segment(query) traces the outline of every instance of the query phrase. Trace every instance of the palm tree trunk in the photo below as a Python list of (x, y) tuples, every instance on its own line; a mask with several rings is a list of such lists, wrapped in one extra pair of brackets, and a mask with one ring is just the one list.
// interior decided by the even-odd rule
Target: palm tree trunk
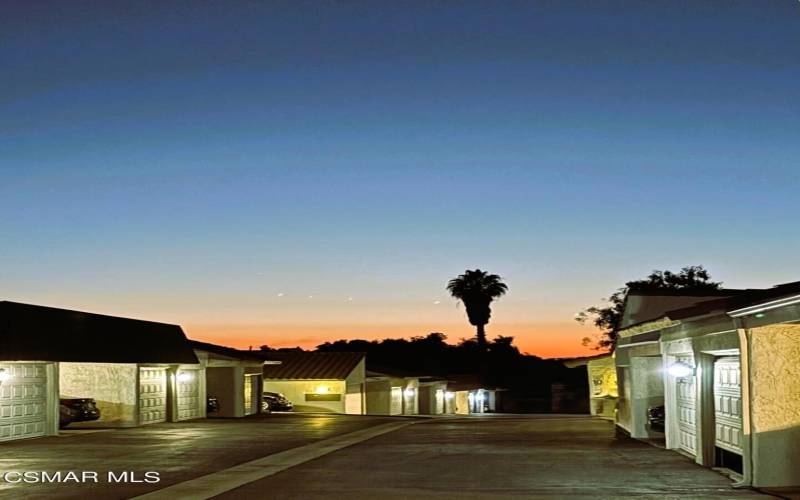
[(486, 350), (487, 344), (486, 340), (485, 325), (481, 324), (476, 326), (476, 338), (479, 349), (482, 351)]

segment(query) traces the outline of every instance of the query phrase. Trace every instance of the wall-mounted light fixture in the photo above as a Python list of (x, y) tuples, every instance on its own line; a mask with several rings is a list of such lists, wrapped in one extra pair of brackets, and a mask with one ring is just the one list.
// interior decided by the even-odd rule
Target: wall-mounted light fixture
[(412, 388), (406, 388), (404, 392), (405, 396), (409, 398), (413, 397), (415, 394), (415, 390)]
[(327, 386), (322, 385), (316, 387), (314, 392), (317, 394), (327, 394), (330, 390), (331, 389)]
[(671, 364), (668, 368), (668, 373), (674, 377), (681, 378), (689, 376), (694, 374), (694, 367), (684, 362), (679, 361)]
[(447, 400), (451, 400), (455, 397), (455, 393), (450, 391), (446, 391), (448, 392), (445, 392), (445, 399)]
[(182, 371), (177, 374), (177, 381), (181, 383), (185, 383), (191, 381), (193, 378), (193, 374), (187, 371)]
[(11, 378), (11, 374), (7, 371), (4, 369), (0, 368), (0, 382), (4, 382), (10, 379)]

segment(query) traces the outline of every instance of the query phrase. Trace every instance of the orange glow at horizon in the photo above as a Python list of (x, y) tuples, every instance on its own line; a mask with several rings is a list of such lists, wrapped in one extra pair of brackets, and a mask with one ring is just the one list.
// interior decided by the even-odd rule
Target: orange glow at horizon
[[(446, 334), (448, 343), (456, 343), (462, 338), (472, 338), (475, 332), (466, 324), (447, 324), (436, 327), (424, 324), (393, 324), (389, 325), (359, 324), (313, 325), (292, 323), (266, 324), (188, 324), (183, 327), (189, 338), (244, 349), (257, 349), (263, 344), (273, 348), (292, 347), (312, 349), (321, 344), (343, 339), (381, 340), (387, 338), (407, 338), (438, 332)], [(487, 326), (487, 336), (491, 339), (499, 335), (515, 337), (514, 344), (521, 352), (545, 358), (562, 357), (571, 357), (597, 354), (596, 350), (583, 346), (581, 342), (584, 337), (592, 337), (598, 333), (596, 329), (573, 322), (507, 323), (498, 322)]]

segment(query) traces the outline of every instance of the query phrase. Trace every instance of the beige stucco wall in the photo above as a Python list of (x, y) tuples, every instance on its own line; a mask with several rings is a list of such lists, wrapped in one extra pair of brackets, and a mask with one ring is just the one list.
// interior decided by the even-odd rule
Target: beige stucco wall
[(455, 404), (455, 413), (460, 414), (470, 414), (469, 399), (469, 391), (457, 391), (454, 398)]
[(614, 419), (618, 395), (617, 376), (614, 356), (613, 354), (606, 357), (592, 360), (587, 363), (587, 370), (590, 392), (590, 414), (611, 419)]
[[(281, 393), (294, 404), (294, 412), (322, 412), (345, 413), (346, 386), (344, 380), (278, 380), (264, 379), (264, 391)], [(340, 401), (306, 401), (306, 394), (311, 394), (316, 392), (320, 386), (327, 387), (330, 394), (340, 394)]]
[(103, 426), (120, 427), (135, 426), (137, 415), (137, 364), (85, 363), (71, 363), (65, 362), (59, 365), (60, 398), (94, 398), (101, 413), (101, 418), (93, 422), (83, 422), (70, 424), (74, 427), (92, 427)]
[(752, 432), (753, 480), (755, 486), (800, 486), (800, 324), (782, 324), (756, 328), (749, 331), (751, 348), (750, 352)]
[(391, 382), (387, 379), (368, 381), (366, 384), (366, 408), (367, 414), (378, 415), (390, 415), (391, 393)]

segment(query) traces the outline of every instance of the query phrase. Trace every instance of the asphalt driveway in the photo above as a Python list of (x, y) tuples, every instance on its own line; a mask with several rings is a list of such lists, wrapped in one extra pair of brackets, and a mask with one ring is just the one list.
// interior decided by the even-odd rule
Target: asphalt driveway
[(411, 499), (586, 498), (658, 498), (662, 499), (737, 498), (770, 498), (753, 491), (732, 489), (728, 477), (698, 466), (679, 454), (616, 435), (610, 422), (588, 417), (487, 416), (456, 419), (439, 419), (417, 424), (383, 435), (230, 491), (216, 498), (229, 500), (270, 497), (284, 499)]
[[(68, 498), (117, 499), (152, 493), (166, 499), (205, 498), (217, 490), (220, 499), (278, 498), (308, 499), (531, 498), (769, 498), (751, 490), (733, 490), (727, 477), (698, 466), (682, 455), (614, 434), (613, 424), (587, 416), (498, 416), (421, 419), (327, 415), (270, 415), (232, 420), (204, 420), (153, 425), (136, 429), (68, 432), (65, 436), (0, 444), (0, 471), (97, 471), (101, 479), (98, 483), (33, 484), (0, 482), (0, 496), (11, 498)], [(116, 484), (104, 480), (108, 471), (132, 471), (141, 482), (146, 471), (158, 471), (161, 482), (154, 484), (139, 482)]]
[[(94, 500), (128, 498), (268, 455), (384, 423), (393, 419), (384, 417), (273, 414), (253, 416), (241, 419), (214, 419), (158, 424), (128, 429), (66, 431), (62, 436), (12, 442), (0, 444), (0, 473), (9, 471), (98, 472), (99, 481), (50, 483), (11, 483), (0, 480), (0, 497), (20, 499), (37, 498), (90, 498)], [(155, 471), (159, 473), (160, 481), (156, 484), (131, 482), (131, 474), (124, 483), (108, 483), (107, 478), (108, 470), (119, 476), (126, 471), (135, 473), (135, 480), (144, 481), (144, 472)], [(12, 481), (20, 478), (8, 476)]]

